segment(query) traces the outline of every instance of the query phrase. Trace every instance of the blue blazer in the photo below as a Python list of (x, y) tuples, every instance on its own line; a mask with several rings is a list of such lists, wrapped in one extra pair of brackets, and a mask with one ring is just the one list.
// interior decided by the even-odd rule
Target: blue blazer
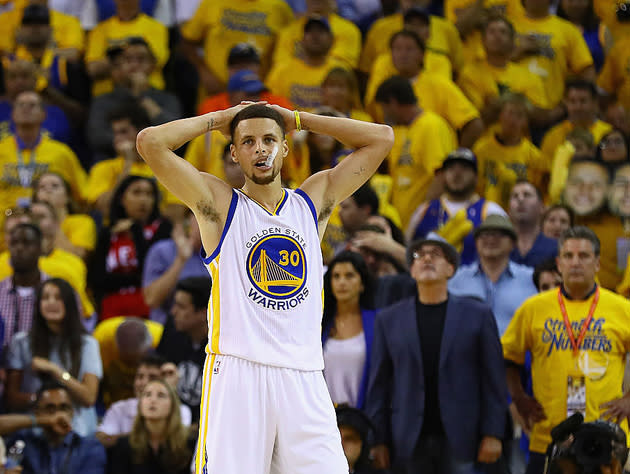
[[(481, 437), (488, 435), (503, 439), (506, 431), (507, 389), (502, 350), (495, 319), (489, 306), (475, 298), (449, 294), (440, 351), (438, 392), (441, 418), (453, 455), (460, 461), (475, 461)], [(424, 416), (425, 393), (423, 367), (416, 313), (416, 297), (411, 297), (381, 311), (376, 315), (372, 350), (371, 369), (365, 410), (375, 424), (377, 444), (386, 444), (391, 448), (393, 464), (403, 464), (411, 458), (421, 432)]]
[[(361, 314), (366, 347), (366, 360), (361, 381), (358, 395), (356, 408), (363, 409), (364, 407), (369, 378), (373, 336), (374, 328), (374, 323), (376, 312), (373, 310), (368, 310), (362, 309)], [(327, 327), (323, 328), (322, 337), (322, 348), (329, 337), (331, 325)]]

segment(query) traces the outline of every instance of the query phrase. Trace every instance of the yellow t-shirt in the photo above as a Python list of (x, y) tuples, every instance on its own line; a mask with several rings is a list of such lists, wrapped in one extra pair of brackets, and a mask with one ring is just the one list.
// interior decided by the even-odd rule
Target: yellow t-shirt
[(299, 109), (310, 111), (322, 104), (322, 96), (321, 85), (332, 68), (339, 67), (345, 67), (344, 63), (330, 56), (323, 65), (315, 67), (308, 65), (303, 61), (296, 58), (290, 58), (286, 61), (275, 65), (269, 74), (266, 80), (266, 84), (273, 94), (285, 97)]
[(597, 84), (610, 94), (615, 94), (620, 102), (626, 109), (630, 110), (630, 36), (615, 43), (606, 56), (605, 62), (598, 79)]
[[(118, 328), (126, 318), (122, 316), (107, 319), (99, 323), (95, 328), (92, 335), (99, 343), (103, 368), (106, 371), (112, 361), (118, 358), (118, 349), (115, 342), (115, 335)], [(163, 329), (163, 325), (151, 320), (143, 320), (152, 338), (151, 348), (156, 348), (161, 340)]]
[[(515, 18), (524, 14), (524, 8), (519, 0), (484, 0), (483, 5), (486, 10), (499, 13), (509, 19)], [(463, 39), (463, 54), (465, 59), (470, 61), (485, 58), (485, 51), (482, 42), (482, 35), (480, 31), (475, 31)], [(455, 25), (459, 14), (473, 5), (476, 0), (447, 0), (445, 3), (445, 17)]]
[[(575, 358), (565, 327), (557, 296), (557, 289), (550, 290), (534, 296), (524, 302), (516, 312), (502, 338), (504, 357), (518, 364), (523, 364), (527, 350), (532, 352), (532, 376), (534, 396), (543, 407), (547, 419), (535, 424), (530, 437), (530, 448), (533, 452), (544, 453), (550, 440), (550, 429), (567, 418), (567, 385), (569, 376), (584, 376), (586, 391), (586, 422), (598, 420), (603, 412), (599, 407), (603, 403), (622, 396), (622, 384), (626, 354), (630, 348), (630, 303), (622, 297), (602, 288), (600, 292), (600, 298), (591, 323), (580, 346), (580, 354)], [(581, 326), (589, 311), (594, 296), (584, 301), (563, 299), (575, 338), (579, 333)], [(627, 433), (627, 424), (624, 420), (622, 426)]]
[[(104, 320), (97, 325), (92, 335), (99, 343), (104, 372), (104, 376), (101, 385), (103, 400), (106, 406), (117, 401), (135, 396), (133, 386), (136, 368), (127, 366), (119, 357), (119, 353), (115, 340), (116, 331), (126, 317), (115, 317)], [(148, 320), (142, 320), (152, 337), (151, 346), (154, 350), (158, 345), (163, 333), (163, 326), (156, 322)]]
[(223, 151), (228, 142), (221, 132), (215, 131), (194, 138), (188, 145), (184, 158), (200, 171), (209, 173), (225, 181), (225, 175), (223, 165)]
[[(463, 93), (459, 87), (448, 78), (422, 71), (412, 83), (413, 89), (421, 108), (436, 113), (445, 119), (453, 129), (458, 130), (472, 120), (481, 116), (479, 112)], [(383, 114), (380, 105), (375, 103), (374, 99), (379, 86), (387, 77), (378, 82), (371, 77), (369, 82), (365, 100), (367, 111), (379, 121), (383, 121)]]
[[(373, 101), (379, 86), (387, 79), (391, 77), (399, 74), (393, 62), (391, 51), (387, 51), (378, 57), (374, 63), (366, 88), (365, 101), (366, 106), (373, 106)], [(452, 69), (450, 61), (444, 55), (427, 51), (424, 58), (424, 66), (423, 71), (435, 75), (443, 77), (447, 80), (451, 80), (452, 76)]]
[(61, 230), (68, 238), (72, 244), (90, 251), (94, 249), (96, 245), (97, 233), (95, 222), (89, 215), (83, 214), (73, 214), (67, 216), (61, 224)]
[[(124, 170), (125, 160), (122, 156), (111, 159), (102, 161), (96, 164), (91, 168), (86, 189), (85, 199), (90, 204), (94, 204), (101, 195), (106, 192), (112, 191), (119, 177)], [(150, 167), (143, 161), (133, 163), (130, 168), (129, 175), (141, 176), (145, 177), (156, 178)], [(175, 204), (182, 204), (180, 201), (158, 182), (158, 188), (161, 194), (162, 200), (162, 205)]]
[(513, 21), (517, 33), (521, 35), (534, 34), (544, 46), (542, 54), (526, 57), (520, 61), (534, 74), (540, 76), (544, 83), (549, 101), (550, 107), (554, 107), (562, 100), (565, 81), (572, 74), (578, 74), (593, 64), (591, 54), (579, 29), (571, 23), (554, 15), (550, 15), (542, 19), (532, 19), (525, 16), (520, 16)]
[[(329, 15), (328, 19), (334, 39), (333, 45), (329, 53), (330, 56), (345, 63), (348, 68), (357, 68), (361, 49), (361, 33), (357, 26), (336, 14), (333, 13)], [(306, 17), (302, 17), (297, 19), (280, 31), (274, 50), (273, 61), (273, 65), (281, 64), (287, 61), (292, 57), (296, 57), (300, 59), (304, 59), (304, 54), (301, 45), (304, 32), (304, 25), (306, 21)]]
[(504, 208), (508, 208), (509, 200), (509, 194), (517, 179), (526, 179), (539, 186), (544, 174), (548, 172), (549, 162), (544, 159), (540, 150), (528, 140), (523, 138), (517, 146), (506, 146), (497, 141), (495, 133), (488, 133), (479, 138), (473, 148), (478, 160), (478, 192), (487, 199), (496, 202)]
[(238, 43), (247, 42), (255, 46), (261, 56), (264, 71), (268, 68), (274, 42), (277, 34), (294, 19), (293, 14), (287, 3), (281, 0), (202, 0), (193, 17), (181, 27), (181, 33), (184, 38), (193, 42), (203, 42), (206, 63), (211, 72), (224, 82), (228, 81), (227, 60), (230, 49)]
[(73, 151), (66, 145), (43, 135), (33, 150), (23, 149), (18, 154), (18, 145), (16, 139), (12, 134), (0, 140), (0, 166), (2, 166), (2, 175), (0, 179), (0, 208), (4, 209), (15, 206), (21, 200), (30, 201), (32, 192), (31, 183), (47, 172), (58, 173), (70, 185), (74, 199), (82, 200), (87, 176)]
[(541, 77), (531, 73), (528, 69), (521, 64), (510, 62), (502, 69), (489, 64), (486, 60), (479, 60), (465, 64), (458, 77), (457, 84), (472, 103), (479, 109), (483, 108), (487, 101), (508, 92), (521, 93), (525, 95), (533, 105), (542, 108), (549, 108), (547, 96)]
[(388, 174), (375, 173), (370, 180), (370, 185), (376, 193), (379, 199), (379, 214), (390, 219), (397, 226), (401, 229), (401, 220), (400, 215), (395, 207), (391, 203), (391, 198), (394, 182), (393, 178)]
[(423, 111), (420, 116), (416, 118), (410, 126), (400, 126), (394, 127), (395, 141), (389, 156), (389, 170), (393, 180), (392, 203), (399, 212), (403, 230), (407, 226), (409, 219), (418, 205), (425, 200), (427, 189), (434, 177), (434, 173), (441, 165), (444, 159), (457, 145), (456, 135), (443, 118), (431, 111)]
[[(60, 84), (64, 87), (68, 85), (68, 72), (67, 65), (68, 61), (63, 57), (58, 57), (54, 49), (47, 47), (39, 62), (35, 61), (31, 53), (22, 45), (18, 45), (15, 50), (15, 55), (16, 59), (37, 63), (42, 73), (37, 75), (36, 90), (41, 91), (45, 89), (52, 80), (58, 80)], [(52, 68), (55, 64), (56, 59), (56, 67)]]
[(352, 109), (350, 113), (349, 118), (356, 120), (364, 121), (369, 122), (374, 122), (374, 120), (371, 116), (371, 115), (364, 111), (359, 109)]
[[(363, 49), (358, 69), (366, 73), (370, 73), (374, 63), (379, 56), (388, 51), (391, 37), (397, 32), (403, 30), (403, 14), (398, 13), (378, 20), (373, 24), (368, 33)], [(429, 51), (446, 56), (449, 60), (453, 70), (458, 71), (463, 64), (464, 59), (461, 40), (458, 31), (452, 23), (442, 17), (430, 16), (430, 36), (426, 46)]]
[[(160, 22), (146, 15), (141, 13), (132, 20), (123, 23), (116, 15), (100, 23), (89, 33), (88, 42), (85, 58), (86, 63), (106, 59), (106, 52), (109, 47), (130, 37), (141, 37), (148, 43), (156, 60), (156, 67), (149, 79), (152, 86), (158, 89), (164, 89), (164, 80), (162, 74), (162, 68), (169, 58), (168, 29)], [(111, 80), (101, 80), (93, 83), (93, 95), (98, 95), (111, 91), (113, 86)]]
[(474, 106), (466, 97), (456, 84), (450, 80), (440, 76), (422, 72), (413, 83), (413, 88), (420, 105), (423, 109), (429, 110), (443, 117), (451, 126), (454, 130), (458, 130), (472, 120), (480, 117), (479, 111)]
[(593, 6), (595, 13), (610, 32), (612, 39), (616, 42), (628, 37), (630, 34), (630, 23), (623, 23), (618, 20), (616, 16), (616, 3), (622, 3), (622, 0), (593, 0)]
[[(553, 158), (557, 149), (566, 139), (566, 135), (575, 128), (574, 124), (567, 120), (565, 120), (551, 128), (544, 136), (541, 145), (541, 151), (550, 162)], [(588, 128), (595, 142), (598, 143), (605, 134), (612, 130), (612, 126), (598, 119)]]
[[(80, 300), (84, 317), (91, 317), (96, 310), (87, 294), (86, 287), (87, 268), (82, 259), (72, 253), (56, 248), (47, 256), (41, 256), (38, 263), (39, 269), (50, 277), (57, 278), (61, 278), (67, 281), (73, 288)], [(10, 255), (8, 250), (0, 254), (0, 280), (12, 275), (13, 271), (10, 262)]]
[[(76, 49), (81, 52), (84, 48), (84, 34), (80, 22), (76, 17), (59, 12), (54, 10), (50, 10), (50, 22), (54, 46), (63, 49)], [(0, 51), (9, 52), (13, 52), (16, 46), (15, 35), (21, 24), (23, 13), (23, 8), (16, 8), (0, 15), (0, 25), (2, 25), (2, 35), (0, 35)]]

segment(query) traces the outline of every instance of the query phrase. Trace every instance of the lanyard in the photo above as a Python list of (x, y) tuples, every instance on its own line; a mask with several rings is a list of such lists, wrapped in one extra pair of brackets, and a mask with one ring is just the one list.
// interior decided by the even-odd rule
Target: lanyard
[(22, 187), (26, 188), (31, 187), (37, 164), (35, 155), (35, 151), (41, 140), (41, 133), (31, 149), (30, 159), (28, 164), (25, 164), (23, 159), (22, 150), (26, 149), (25, 145), (19, 137), (15, 136), (17, 156), (17, 170), (20, 183)]
[(563, 317), (564, 322), (573, 350), (574, 357), (578, 354), (579, 347), (584, 338), (589, 325), (592, 320), (596, 307), (598, 303), (600, 294), (599, 291), (599, 287), (597, 287), (586, 319), (582, 325), (577, 339), (576, 339), (571, 326), (560, 288), (557, 289), (558, 301)]

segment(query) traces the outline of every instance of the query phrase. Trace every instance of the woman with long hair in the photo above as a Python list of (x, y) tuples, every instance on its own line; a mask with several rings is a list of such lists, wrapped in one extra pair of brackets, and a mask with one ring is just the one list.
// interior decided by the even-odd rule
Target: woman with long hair
[(73, 430), (84, 437), (95, 432), (97, 424), (96, 412), (94, 406), (98, 395), (99, 381), (102, 377), (102, 366), (98, 342), (84, 331), (78, 307), (77, 297), (72, 287), (63, 279), (54, 278), (44, 282), (38, 292), (32, 328), (29, 333), (17, 333), (11, 341), (7, 358), (7, 369), (6, 397), (9, 411), (27, 411), (35, 401), (35, 395), (42, 384), (42, 379), (46, 377), (57, 381), (67, 389), (75, 404)]
[(324, 374), (333, 403), (346, 403), (352, 407), (363, 408), (367, 387), (375, 311), (373, 309), (373, 283), (366, 264), (360, 254), (348, 250), (338, 254), (330, 263), (324, 278), (324, 311), (322, 325), (322, 339), (325, 365)]
[(362, 110), (358, 84), (356, 76), (353, 72), (341, 67), (334, 67), (327, 75), (322, 84), (322, 103), (349, 118), (366, 121), (373, 121), (371, 116)]
[(548, 208), (543, 215), (542, 224), (542, 231), (544, 235), (550, 238), (559, 239), (565, 230), (573, 226), (574, 220), (574, 215), (572, 210), (564, 204), (554, 204)]
[(159, 379), (150, 382), (146, 385), (138, 401), (138, 412), (131, 432), (128, 437), (120, 438), (111, 453), (108, 471), (112, 474), (189, 474), (194, 443), (188, 437), (189, 430), (181, 423), (179, 398), (173, 388), (165, 380)]
[(172, 227), (169, 221), (160, 215), (159, 206), (160, 202), (158, 188), (154, 179), (138, 176), (127, 176), (117, 187), (112, 197), (109, 218), (109, 226), (101, 230), (88, 274), (89, 282), (99, 305), (99, 316), (101, 320), (122, 315), (129, 316), (148, 317), (149, 309), (143, 298), (141, 281), (144, 259), (149, 248), (154, 242), (170, 237)]
[(69, 185), (60, 174), (52, 172), (46, 172), (33, 182), (33, 202), (48, 202), (55, 210), (61, 231), (57, 235), (55, 246), (72, 253), (84, 259), (94, 250), (96, 243), (96, 226), (93, 219), (88, 214), (75, 213), (76, 206), (72, 198), (71, 189)]

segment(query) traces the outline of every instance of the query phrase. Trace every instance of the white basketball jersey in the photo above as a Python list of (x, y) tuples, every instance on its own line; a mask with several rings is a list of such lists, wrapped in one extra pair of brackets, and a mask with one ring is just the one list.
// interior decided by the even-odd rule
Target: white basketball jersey
[(230, 355), (263, 364), (301, 370), (323, 370), (321, 337), (323, 265), (317, 226), (317, 217), (313, 203), (303, 191), (284, 189), (282, 198), (273, 214), (240, 191), (234, 191), (224, 229), (217, 249), (203, 260), (212, 278), (212, 288), (208, 311), (209, 335), (210, 353)]

